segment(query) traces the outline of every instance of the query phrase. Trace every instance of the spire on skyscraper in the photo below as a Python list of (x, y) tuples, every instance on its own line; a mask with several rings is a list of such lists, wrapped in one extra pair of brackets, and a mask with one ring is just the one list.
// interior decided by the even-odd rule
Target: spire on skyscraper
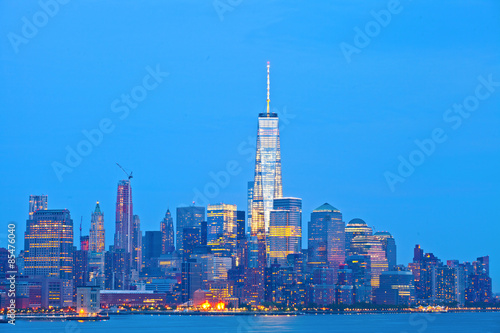
[(267, 65), (267, 114), (271, 113), (270, 112), (270, 77), (270, 63), (268, 60)]

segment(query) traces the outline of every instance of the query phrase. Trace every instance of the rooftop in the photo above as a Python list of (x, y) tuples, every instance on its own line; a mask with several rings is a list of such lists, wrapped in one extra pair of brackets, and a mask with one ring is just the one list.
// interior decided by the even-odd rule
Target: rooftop
[(324, 203), (324, 204), (315, 209), (313, 212), (322, 212), (326, 211), (331, 212), (341, 212), (338, 209), (327, 203)]

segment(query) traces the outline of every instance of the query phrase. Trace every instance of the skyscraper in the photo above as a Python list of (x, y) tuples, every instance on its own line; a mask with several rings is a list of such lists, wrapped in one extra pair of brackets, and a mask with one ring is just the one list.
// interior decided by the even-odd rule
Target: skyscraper
[(255, 167), (254, 180), (252, 189), (253, 195), (252, 199), (251, 220), (251, 237), (248, 242), (249, 254), (249, 266), (245, 273), (245, 283), (243, 297), (246, 303), (256, 304), (264, 299), (266, 258), (267, 256), (266, 235), (268, 231), (270, 215), (274, 199), (283, 197), (282, 182), (280, 144), (279, 135), (279, 121), (278, 114), (270, 111), (270, 65), (268, 61), (267, 68), (267, 112), (259, 114), (258, 121), (258, 128), (256, 148)]
[(128, 253), (132, 253), (133, 246), (132, 244), (133, 222), (133, 215), (132, 192), (130, 180), (120, 180), (118, 183), (116, 209), (116, 225), (114, 241), (114, 246), (115, 250), (124, 250)]
[[(190, 206), (188, 207), (178, 207), (176, 217), (176, 248), (182, 255), (183, 249), (183, 232), (184, 228), (198, 228), (200, 235), (201, 240), (201, 233), (202, 225), (205, 220), (205, 207)], [(192, 235), (193, 230), (190, 229), (190, 238)]]
[(273, 199), (283, 197), (282, 182), (280, 144), (279, 133), (279, 123), (278, 114), (270, 111), (270, 81), (269, 72), (270, 66), (268, 61), (267, 70), (267, 113), (259, 113), (258, 122), (257, 145), (256, 155), (252, 205), (252, 223), (251, 227), (252, 236), (265, 235), (269, 228), (270, 212), (273, 206)]
[(375, 304), (396, 305), (401, 305), (410, 306), (415, 300), (415, 294), (414, 277), (410, 271), (387, 271), (380, 274), (380, 288), (375, 291)]
[(105, 238), (104, 219), (104, 215), (100, 209), (99, 201), (97, 201), (96, 206), (91, 218), (90, 239), (89, 251), (93, 252), (97, 252), (101, 253), (101, 252), (105, 251)]
[(25, 249), (24, 254), (25, 274), (29, 276), (36, 276), (54, 278), (69, 279), (73, 279), (73, 221), (71, 218), (69, 210), (65, 209), (59, 210), (38, 210), (32, 213), (32, 219), (27, 220), (25, 236)]
[(143, 245), (144, 251), (144, 257), (146, 261), (152, 258), (159, 258), (162, 253), (162, 231), (146, 231), (144, 237)]
[(29, 200), (29, 219), (32, 219), (33, 213), (39, 210), (47, 210), (47, 202), (48, 198), (47, 195), (30, 195)]
[(268, 238), (269, 248), (269, 253), (268, 262), (272, 264), (276, 262), (284, 267), (287, 263), (287, 256), (290, 254), (296, 254), (301, 253), (302, 215), (302, 200), (298, 198), (292, 198), (291, 197), (274, 199), (273, 209), (270, 213), (270, 222)]
[(131, 240), (132, 246), (131, 258), (132, 260), (131, 265), (131, 269), (140, 272), (142, 267), (142, 232), (140, 228), (140, 219), (138, 215), (133, 215), (133, 220)]
[(389, 270), (393, 270), (397, 264), (397, 260), (396, 245), (395, 240), (389, 232), (384, 231), (380, 231), (375, 233), (374, 236), (380, 240), (381, 240), (386, 256), (388, 263), (388, 268)]
[(309, 264), (317, 267), (326, 266), (337, 269), (339, 265), (344, 263), (345, 259), (345, 226), (342, 218), (342, 214), (339, 210), (327, 203), (325, 203), (312, 212), (308, 230)]
[(164, 218), (161, 223), (162, 243), (162, 254), (173, 252), (175, 248), (174, 243), (174, 231), (173, 220), (169, 209), (168, 208)]
[(247, 185), (247, 215), (248, 223), (247, 225), (250, 230), (252, 224), (251, 219), (252, 215), (253, 197), (253, 189), (254, 183), (253, 181), (249, 181)]
[(352, 255), (364, 255), (370, 257), (371, 267), (371, 284), (374, 289), (379, 287), (379, 278), (382, 272), (388, 271), (388, 263), (386, 257), (385, 251), (383, 247), (382, 241), (374, 236), (357, 236), (352, 239), (351, 244), (350, 251)]
[(236, 255), (237, 229), (237, 206), (235, 205), (221, 203), (217, 205), (207, 205), (207, 239), (208, 243), (218, 243), (227, 249), (229, 255)]
[(369, 236), (373, 235), (372, 227), (368, 227), (367, 223), (363, 220), (359, 218), (355, 218), (348, 222), (345, 228), (345, 235), (346, 239), (345, 243), (346, 247), (346, 255), (350, 255), (350, 245), (353, 238), (357, 236)]

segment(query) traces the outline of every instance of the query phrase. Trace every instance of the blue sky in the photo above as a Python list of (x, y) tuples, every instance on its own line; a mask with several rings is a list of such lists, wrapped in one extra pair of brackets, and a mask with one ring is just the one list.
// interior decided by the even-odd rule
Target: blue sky
[[(1, 56), (0, 95), (0, 208), (4, 214), (0, 222), (1, 246), (5, 246), (5, 232), (9, 221), (18, 222), (18, 244), (21, 248), (30, 194), (49, 194), (49, 208), (69, 208), (77, 226), (82, 215), (87, 234), (95, 201), (100, 200), (105, 219), (107, 245), (112, 244), (117, 181), (125, 176), (115, 163), (133, 171), (134, 212), (140, 216), (143, 230), (157, 230), (166, 209), (189, 203), (213, 181), (210, 175), (225, 172), (229, 164), (236, 170), (209, 201), (233, 203), (246, 210), (246, 185), (253, 177), (252, 147), (256, 144), (257, 114), (265, 109), (265, 63), (271, 60), (271, 106), (282, 115), (281, 139), (284, 195), (303, 198), (303, 222), (305, 227), (312, 210), (326, 201), (340, 209), (346, 222), (358, 216), (377, 229), (390, 231), (398, 241), (398, 263), (409, 263), (415, 243), (444, 260), (473, 261), (477, 256), (490, 255), (494, 291), (500, 291), (500, 252), (498, 246), (500, 187), (499, 87), (479, 88), (488, 93), (460, 123), (445, 119), (453, 105), (473, 101), (480, 78), (500, 82), (500, 3), (494, 1), (402, 1), (394, 8), (390, 1), (232, 1), (220, 0), (218, 13), (213, 1), (111, 1), (70, 2), (51, 8), (53, 16), (44, 15), (40, 3), (4, 1), (0, 4), (0, 44)], [(107, 132), (73, 168), (58, 178), (53, 164), (66, 165), (67, 146), (75, 150), (87, 139), (82, 131), (91, 132), (103, 123)], [(386, 181), (387, 172), (398, 175), (399, 156), (407, 160), (412, 156), (419, 165), (392, 188)], [(426, 142), (437, 128), (444, 137), (428, 156), (419, 154), (415, 139)], [(357, 28), (364, 32), (368, 26), (370, 36), (347, 60), (341, 49), (342, 42), (355, 47)], [(374, 14), (392, 7), (391, 19), (376, 31)], [(139, 95), (141, 100), (124, 116), (122, 95)], [(151, 71), (165, 73), (157, 82), (146, 77)], [(151, 90), (141, 88), (146, 81)]]

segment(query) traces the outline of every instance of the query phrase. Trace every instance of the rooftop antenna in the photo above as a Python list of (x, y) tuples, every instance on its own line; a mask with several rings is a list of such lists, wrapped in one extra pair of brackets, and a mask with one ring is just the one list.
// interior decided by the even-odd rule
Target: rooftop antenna
[(80, 242), (82, 238), (82, 228), (83, 216), (81, 216), (80, 229)]
[(269, 107), (270, 99), (270, 63), (268, 60), (267, 65), (267, 114), (271, 113), (270, 112), (270, 105)]
[(127, 175), (129, 181), (132, 177), (133, 179), (132, 172), (130, 172), (130, 175), (120, 164), (116, 163), (119, 168)]

